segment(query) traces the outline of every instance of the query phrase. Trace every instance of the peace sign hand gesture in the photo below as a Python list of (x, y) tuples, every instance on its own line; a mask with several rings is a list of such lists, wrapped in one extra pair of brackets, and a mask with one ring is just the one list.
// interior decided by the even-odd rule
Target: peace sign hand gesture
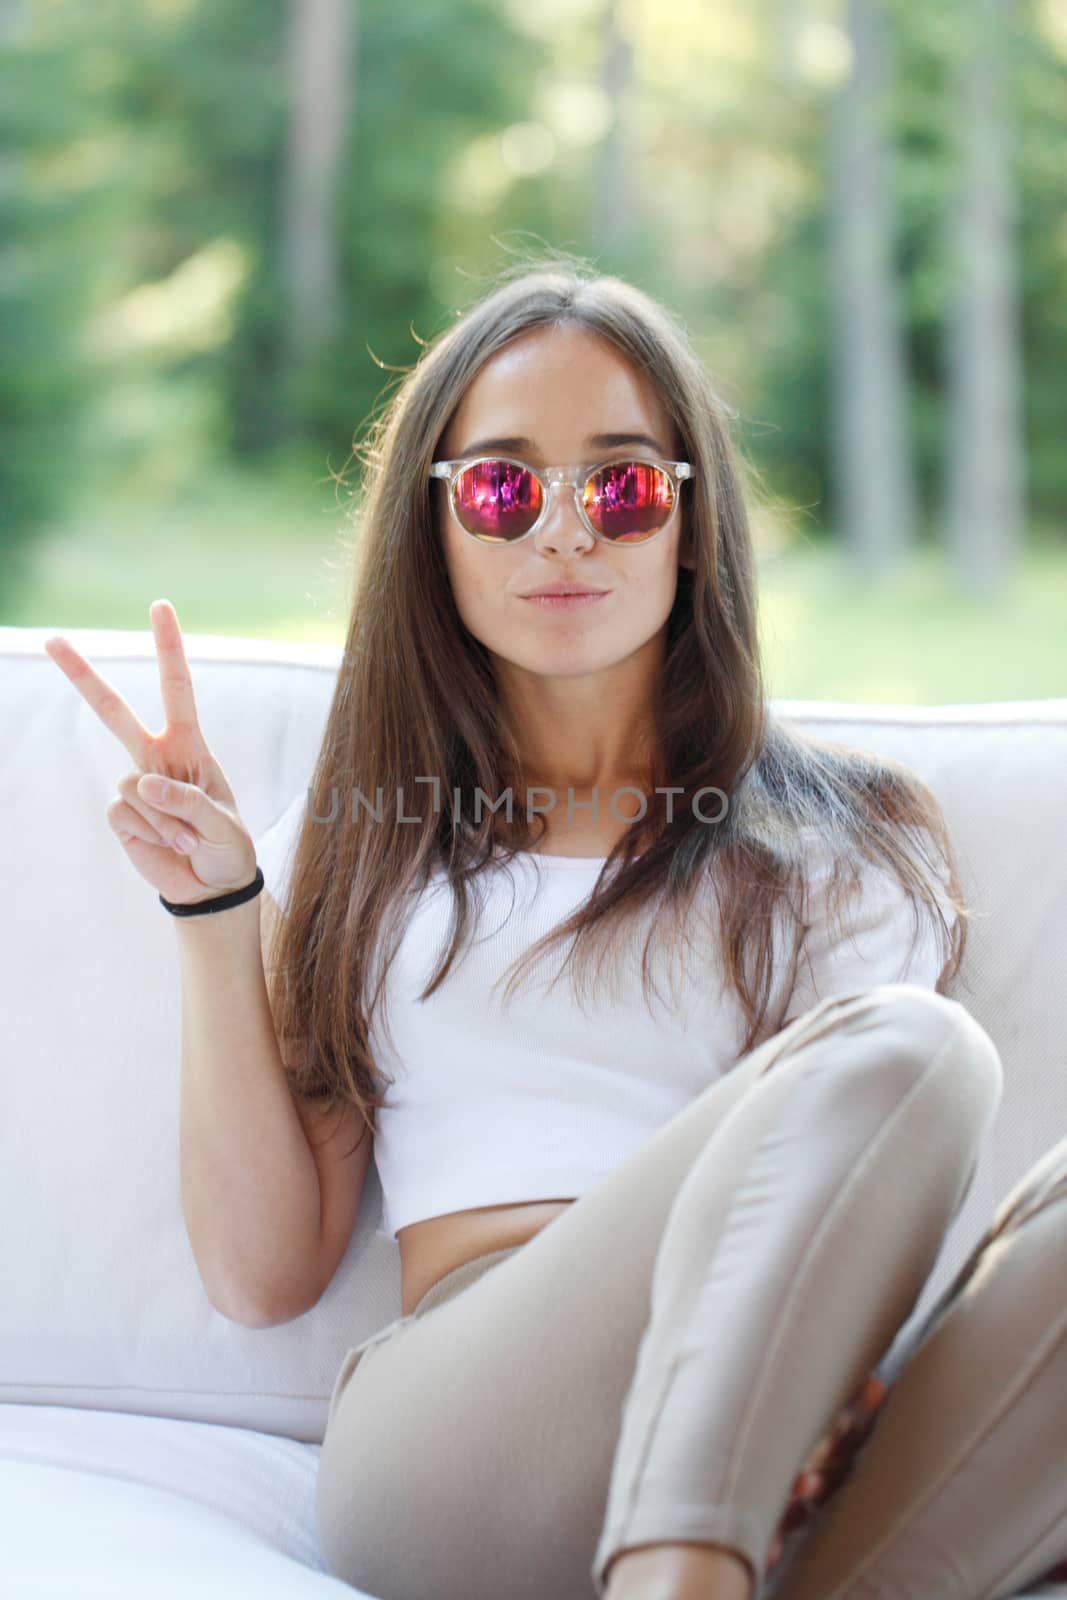
[(107, 806), (107, 820), (139, 874), (170, 902), (189, 905), (248, 886), (256, 875), (255, 845), (238, 812), (235, 797), (200, 728), (178, 618), (169, 601), (157, 599), (149, 609), (157, 652), (166, 727), (157, 735), (146, 729), (125, 700), (61, 634), (46, 638), (44, 649), (134, 760), (135, 768), (118, 779), (119, 795)]

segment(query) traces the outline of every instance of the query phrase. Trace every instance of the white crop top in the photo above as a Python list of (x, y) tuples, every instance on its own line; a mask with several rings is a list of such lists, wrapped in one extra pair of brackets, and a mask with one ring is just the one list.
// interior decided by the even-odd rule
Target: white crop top
[[(375, 1062), (392, 1080), (377, 1116), (374, 1155), (384, 1201), (379, 1233), (393, 1239), (404, 1226), (436, 1215), (497, 1204), (578, 1197), (606, 1176), (739, 1059), (746, 1026), (739, 1004), (726, 987), (716, 950), (696, 958), (671, 998), (671, 968), (660, 956), (652, 963), (658, 986), (649, 1006), (641, 993), (640, 962), (646, 919), (614, 987), (608, 962), (602, 998), (593, 957), (583, 1010), (566, 975), (544, 996), (573, 941), (558, 946), (521, 980), (505, 1013), (500, 977), (523, 952), (589, 896), (603, 860), (527, 854), (485, 873), (471, 890), (482, 900), (471, 944), (459, 953), (446, 980), (426, 1002), (417, 998), (446, 947), (452, 895), (443, 871), (415, 894), (384, 993), (394, 1050), (377, 1011), (369, 1034)], [(934, 932), (924, 916), (914, 956), (907, 956), (913, 933), (911, 907), (892, 875), (866, 865), (862, 894), (840, 939), (830, 940), (819, 917), (817, 892), (832, 863), (828, 852), (813, 838), (813, 916), (782, 1025), (829, 995), (894, 981), (934, 987), (941, 969)], [(308, 799), (303, 790), (256, 846), (267, 889), (284, 908), (292, 850)], [(950, 926), (955, 913), (942, 902)]]

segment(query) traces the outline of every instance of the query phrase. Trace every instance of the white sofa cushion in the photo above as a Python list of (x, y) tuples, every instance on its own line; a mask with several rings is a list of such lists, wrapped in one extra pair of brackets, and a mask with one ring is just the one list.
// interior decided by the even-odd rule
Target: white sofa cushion
[(230, 1600), (244, 1594), (262, 1600), (357, 1600), (361, 1593), (326, 1572), (314, 1525), (314, 1487), (320, 1448), (249, 1430), (97, 1410), (0, 1404), (0, 1503), (3, 1507), (0, 1591), (19, 1600), (67, 1600), (172, 1600)]
[[(266, 1330), (243, 1329), (215, 1312), (203, 1292), (181, 1211), (178, 1163), (180, 992), (174, 922), (126, 860), (104, 817), (118, 777), (134, 763), (43, 652), (50, 629), (0, 628), (0, 731), (7, 757), (0, 774), (6, 888), (0, 942), (0, 1012), (6, 1023), (0, 1153), (4, 1293), (0, 1316), (0, 1401), (90, 1408), (244, 1427), (317, 1444), (322, 1441), (330, 1392), (346, 1351), (400, 1313), (399, 1248), (380, 1233), (381, 1191), (372, 1164), (362, 1213), (345, 1258), (319, 1305), (289, 1324)], [(1059, 987), (1067, 949), (1061, 830), (1067, 755), (1067, 699), (1014, 705), (901, 708), (778, 702), (775, 708), (816, 732), (902, 757), (930, 782), (947, 810), (967, 890), (980, 908), (957, 995), (992, 1034), (1004, 1060), (1007, 1080), (1002, 1108), (974, 1182), (913, 1314), (917, 1320), (958, 1268), (1012, 1184), (1067, 1128), (1067, 1093)], [(269, 857), (268, 834), (312, 773), (341, 657), (340, 648), (191, 635), (186, 638), (202, 725), (236, 792), (243, 816)], [(151, 633), (63, 629), (152, 729), (163, 724), (157, 665)]]

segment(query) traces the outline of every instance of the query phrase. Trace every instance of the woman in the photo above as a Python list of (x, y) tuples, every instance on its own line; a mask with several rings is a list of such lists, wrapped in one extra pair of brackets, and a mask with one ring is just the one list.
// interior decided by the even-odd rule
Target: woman
[[(318, 1164), (327, 1248), (290, 1316), (321, 1295), (349, 1240), (372, 1147), (402, 1268), (402, 1316), (348, 1354), (334, 1385), (318, 1477), (319, 1532), (329, 1570), (381, 1600), (602, 1595), (611, 1600), (731, 1600), (760, 1592), (768, 1569), (785, 1597), (1008, 1595), (1055, 1560), (1043, 1495), (1067, 1512), (1067, 1474), (1056, 1453), (969, 1458), (922, 1386), (930, 1356), (962, 1374), (954, 1402), (981, 1423), (1065, 1418), (1063, 1317), (1038, 1387), (1002, 1416), (960, 1311), (965, 1285), (894, 1386), (872, 1375), (918, 1298), (970, 1183), (1003, 1086), (992, 1040), (944, 989), (963, 957), (966, 911), (939, 805), (904, 765), (800, 734), (774, 717), (764, 699), (742, 472), (712, 383), (675, 322), (645, 295), (616, 279), (539, 269), (511, 274), (426, 350), (379, 422), (368, 465), (345, 655), (309, 795), (289, 810), (289, 873), (261, 905), (273, 1024), (302, 1121), (318, 1103), (356, 1143)], [(113, 823), (131, 846), (190, 823), (193, 840), (167, 909), (226, 911), (257, 891), (247, 834), (205, 783), (175, 783), (158, 809), (132, 773)], [(1016, 1295), (1063, 1276), (1063, 1145), (985, 1242), (1013, 1250), (980, 1284), (982, 1351), (1019, 1369), (1037, 1357), (1033, 1312), (1020, 1320)], [(164, 610), (153, 619), (180, 683), (177, 619)], [(613, 956), (611, 987), (585, 985), (592, 954)], [(792, 1562), (775, 1560), (823, 1499)], [(1006, 1515), (999, 1523), (971, 1510), (989, 1492)], [(585, 598), (538, 598), (545, 587), (583, 590)]]

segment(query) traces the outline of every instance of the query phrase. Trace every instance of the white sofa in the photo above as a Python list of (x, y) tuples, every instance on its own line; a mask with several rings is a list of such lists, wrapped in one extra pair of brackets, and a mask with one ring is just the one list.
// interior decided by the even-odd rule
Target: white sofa
[[(47, 635), (63, 630), (154, 730), (163, 724), (156, 657), (150, 632), (0, 627), (4, 908), (0, 973), (5, 1038), (0, 1152), (3, 1264), (0, 1322), (0, 1593), (14, 1600), (105, 1597), (298, 1597), (355, 1592), (325, 1572), (314, 1529), (314, 1482), (332, 1384), (347, 1349), (400, 1313), (399, 1251), (378, 1229), (381, 1193), (373, 1167), (358, 1227), (343, 1264), (317, 1307), (292, 1323), (258, 1332), (226, 1321), (207, 1301), (185, 1231), (178, 1184), (180, 995), (174, 923), (124, 857), (104, 818), (119, 775), (134, 763), (42, 650)], [(992, 1034), (1007, 1069), (1003, 1106), (971, 1188), (902, 1338), (947, 1284), (1015, 1181), (1067, 1131), (1063, 990), (1067, 936), (1063, 827), (1067, 772), (1067, 699), (925, 709), (779, 701), (802, 726), (904, 758), (931, 783), (948, 813), (966, 887), (979, 909), (964, 970), (953, 992)], [(190, 634), (187, 640), (202, 725), (230, 780), (270, 878), (279, 854), (270, 827), (309, 781), (342, 649)], [(1067, 1595), (1067, 1585), (1044, 1584), (1027, 1592)]]

